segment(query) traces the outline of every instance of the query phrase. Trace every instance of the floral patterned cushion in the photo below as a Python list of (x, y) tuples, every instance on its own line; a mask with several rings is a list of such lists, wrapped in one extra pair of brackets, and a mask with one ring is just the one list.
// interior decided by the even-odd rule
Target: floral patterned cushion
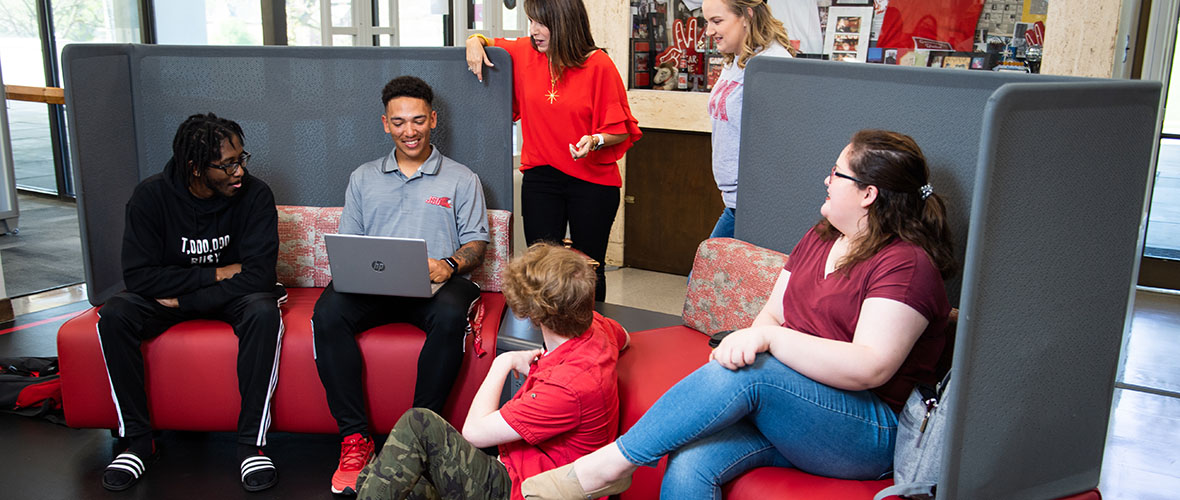
[(472, 272), (471, 279), (480, 286), (482, 291), (497, 292), (502, 291), (502, 275), (511, 257), (512, 212), (504, 210), (492, 210), (488, 209), (490, 243), (485, 252), (483, 263), (481, 267)]
[(337, 232), (342, 211), (342, 207), (326, 207), (321, 210), (320, 215), (316, 222), (316, 231), (314, 243), (315, 253), (315, 287), (325, 287), (331, 282), (331, 273), (324, 235)]
[(316, 267), (314, 241), (319, 213), (324, 209), (317, 207), (289, 206), (278, 206), (278, 219), (279, 249), (276, 270), (278, 281), (287, 286), (298, 287), (315, 287), (315, 271)]
[[(323, 235), (337, 232), (342, 207), (316, 207), (279, 205), (278, 210), (278, 228), (280, 243), (276, 272), (280, 282), (290, 287), (325, 287), (332, 279)], [(488, 210), (490, 244), (486, 250), (483, 266), (472, 273), (472, 279), (485, 291), (501, 291), (501, 274), (510, 257), (511, 225), (511, 212), (502, 210)]]
[(725, 330), (748, 327), (766, 302), (775, 282), (787, 260), (788, 255), (730, 238), (705, 239), (699, 246), (695, 257), (683, 311), (682, 318), (686, 325), (707, 334)]

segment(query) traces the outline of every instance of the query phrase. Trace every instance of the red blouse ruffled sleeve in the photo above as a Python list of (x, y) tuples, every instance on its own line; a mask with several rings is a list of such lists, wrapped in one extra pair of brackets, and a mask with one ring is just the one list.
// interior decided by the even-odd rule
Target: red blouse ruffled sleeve
[(594, 98), (592, 130), (596, 133), (615, 134), (626, 134), (627, 138), (617, 144), (604, 147), (591, 154), (597, 156), (594, 161), (603, 163), (618, 161), (642, 135), (636, 119), (630, 109), (626, 89), (616, 67), (605, 53), (598, 51), (586, 60), (589, 65), (594, 58), (598, 70), (595, 81), (596, 90)]

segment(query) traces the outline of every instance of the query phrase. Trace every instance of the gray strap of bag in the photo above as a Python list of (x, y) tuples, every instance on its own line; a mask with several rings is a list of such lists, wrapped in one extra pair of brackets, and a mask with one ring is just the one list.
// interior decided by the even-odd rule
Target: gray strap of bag
[(874, 500), (881, 500), (893, 496), (904, 497), (919, 500), (933, 499), (935, 495), (935, 483), (931, 482), (913, 482), (915, 483), (896, 484), (883, 489), (874, 496)]

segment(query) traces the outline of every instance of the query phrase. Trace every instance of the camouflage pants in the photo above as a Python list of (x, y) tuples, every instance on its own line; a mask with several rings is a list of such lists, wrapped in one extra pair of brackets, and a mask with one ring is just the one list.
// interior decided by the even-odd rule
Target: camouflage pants
[(504, 465), (471, 444), (452, 426), (434, 412), (421, 408), (412, 408), (402, 416), (391, 431), (385, 444), (375, 460), (364, 469), (358, 478), (359, 490), (357, 500), (446, 499), (484, 499), (507, 500), (510, 496), (511, 480)]

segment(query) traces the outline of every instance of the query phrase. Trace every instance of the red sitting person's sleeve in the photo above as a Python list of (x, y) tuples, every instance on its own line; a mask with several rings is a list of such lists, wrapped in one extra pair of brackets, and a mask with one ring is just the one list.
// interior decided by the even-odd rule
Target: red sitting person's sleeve
[(509, 401), (500, 410), (500, 414), (511, 427), (529, 444), (536, 445), (553, 437), (574, 429), (580, 422), (579, 403), (575, 395), (567, 388), (552, 384), (542, 382), (535, 385), (522, 397)]

